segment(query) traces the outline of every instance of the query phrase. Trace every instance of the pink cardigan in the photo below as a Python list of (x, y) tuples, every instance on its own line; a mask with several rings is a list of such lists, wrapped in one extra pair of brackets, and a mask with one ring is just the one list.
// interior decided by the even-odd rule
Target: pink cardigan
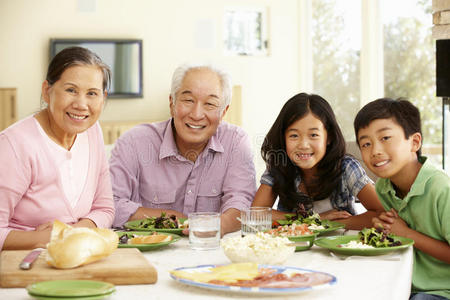
[(76, 206), (72, 208), (64, 193), (57, 167), (48, 148), (47, 142), (39, 131), (35, 120), (30, 116), (14, 124), (0, 133), (0, 249), (2, 249), (4, 241), (11, 230), (33, 230), (39, 225), (57, 219), (65, 223), (75, 223), (81, 218), (88, 218), (95, 222), (97, 226), (107, 228), (111, 226), (114, 218), (114, 206), (108, 165), (105, 154), (102, 134), (98, 122), (87, 130), (89, 142), (89, 165), (86, 183)]

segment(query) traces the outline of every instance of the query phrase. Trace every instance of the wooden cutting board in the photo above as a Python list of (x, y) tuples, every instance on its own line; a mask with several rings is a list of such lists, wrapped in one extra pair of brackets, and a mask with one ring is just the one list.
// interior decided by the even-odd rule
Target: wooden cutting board
[(135, 248), (118, 248), (108, 257), (93, 263), (72, 269), (57, 269), (50, 266), (45, 262), (45, 251), (42, 252), (39, 257), (33, 264), (31, 270), (20, 270), (19, 265), (22, 260), (30, 251), (26, 250), (19, 250), (1, 251), (0, 266), (0, 286), (4, 288), (7, 287), (25, 287), (29, 284), (41, 281), (54, 280), (74, 279), (95, 280), (103, 281), (118, 285), (135, 284), (148, 284), (157, 282), (157, 271), (147, 260), (139, 250)]

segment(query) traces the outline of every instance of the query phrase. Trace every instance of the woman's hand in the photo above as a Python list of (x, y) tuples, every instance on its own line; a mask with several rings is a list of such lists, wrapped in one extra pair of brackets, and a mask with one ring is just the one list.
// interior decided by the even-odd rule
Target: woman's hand
[(53, 226), (53, 222), (47, 222), (36, 227), (34, 231), (35, 231), (35, 238), (36, 242), (34, 248), (38, 248), (38, 247), (42, 248), (46, 248), (46, 244), (50, 241), (51, 233)]
[(352, 216), (351, 214), (344, 210), (338, 210), (334, 209), (323, 213), (319, 214), (321, 219), (324, 220), (331, 220), (344, 219), (348, 218)]
[(51, 231), (53, 226), (53, 222), (49, 222), (42, 224), (36, 227), (35, 230), (36, 231), (44, 231), (49, 229)]
[(81, 218), (77, 223), (69, 224), (70, 225), (74, 227), (80, 227), (95, 228), (97, 227), (95, 223), (91, 220), (86, 218)]

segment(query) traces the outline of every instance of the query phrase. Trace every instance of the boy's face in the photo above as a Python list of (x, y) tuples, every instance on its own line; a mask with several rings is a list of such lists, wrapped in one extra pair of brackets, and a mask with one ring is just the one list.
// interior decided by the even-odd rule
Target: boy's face
[(407, 165), (417, 161), (416, 151), (421, 147), (421, 137), (420, 133), (415, 133), (406, 139), (404, 132), (401, 126), (391, 118), (389, 119), (379, 119), (372, 121), (366, 128), (361, 128), (358, 132), (358, 140), (363, 160), (367, 167), (375, 174), (379, 177), (394, 179), (403, 176), (403, 171), (408, 170)]

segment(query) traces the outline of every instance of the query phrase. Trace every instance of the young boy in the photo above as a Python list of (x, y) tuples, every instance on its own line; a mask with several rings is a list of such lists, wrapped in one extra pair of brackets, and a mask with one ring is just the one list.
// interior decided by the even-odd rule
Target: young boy
[(374, 227), (381, 227), (396, 235), (410, 238), (414, 240), (414, 261), (411, 299), (450, 299), (450, 178), (443, 172), (437, 169), (430, 164), (426, 157), (421, 156), (421, 146), (422, 140), (420, 114), (417, 108), (406, 100), (396, 100), (384, 98), (376, 100), (364, 106), (358, 113), (354, 122), (354, 126), (357, 142), (360, 148), (363, 159), (368, 168), (380, 178), (376, 183), (376, 192), (386, 211), (378, 217), (373, 219)]

